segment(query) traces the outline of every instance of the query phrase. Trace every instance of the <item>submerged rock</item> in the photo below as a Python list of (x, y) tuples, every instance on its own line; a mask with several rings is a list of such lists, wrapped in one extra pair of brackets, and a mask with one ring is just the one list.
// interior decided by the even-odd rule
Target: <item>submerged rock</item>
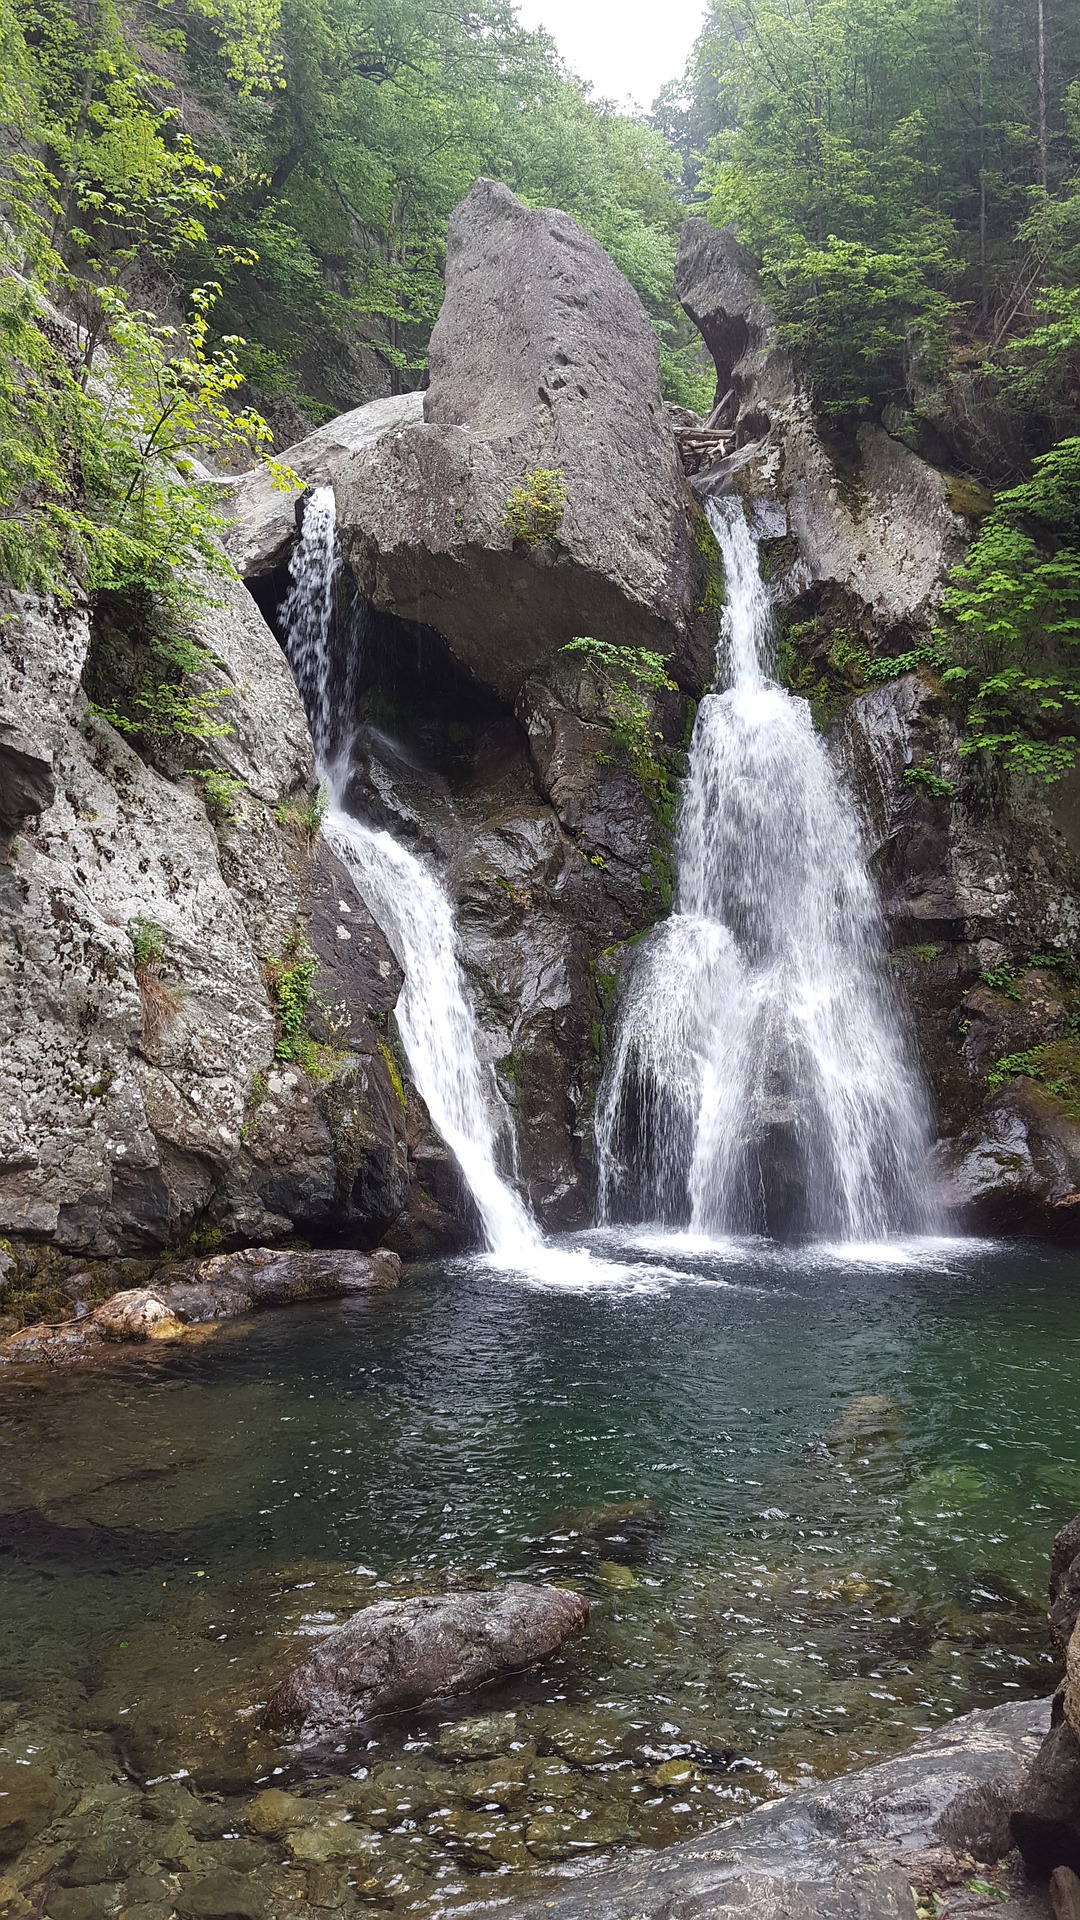
[(561, 1589), (511, 1583), (493, 1592), (467, 1592), (379, 1603), (360, 1612), (332, 1634), (275, 1689), (266, 1706), (265, 1721), (270, 1727), (309, 1733), (358, 1727), (371, 1718), (411, 1710), (443, 1696), (470, 1692), (495, 1679), (524, 1670), (553, 1653), (588, 1620), (588, 1602), (580, 1595)]
[(17, 1764), (0, 1759), (0, 1859), (11, 1857), (27, 1846), (48, 1823), (57, 1811), (59, 1795), (51, 1776), (40, 1766)]

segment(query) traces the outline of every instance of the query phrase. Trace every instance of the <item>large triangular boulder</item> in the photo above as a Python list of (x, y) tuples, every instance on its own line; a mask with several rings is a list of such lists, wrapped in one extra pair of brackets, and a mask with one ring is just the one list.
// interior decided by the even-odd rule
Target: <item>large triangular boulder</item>
[[(336, 490), (343, 541), (360, 589), (377, 607), (441, 632), (458, 660), (503, 699), (514, 700), (525, 681), (579, 634), (669, 655), (676, 678), (693, 692), (710, 676), (716, 624), (705, 611), (711, 540), (687, 485), (660, 387), (657, 339), (639, 297), (597, 243), (565, 212), (528, 208), (504, 186), (481, 179), (454, 212), (449, 227), (445, 301), (430, 342), (430, 382), (420, 419), (383, 401), (348, 418), (359, 428), (364, 414), (381, 406), (378, 434), (350, 433), (352, 445), (326, 463), (326, 431), (290, 450), (287, 457), (304, 479), (330, 480)], [(511, 493), (539, 468), (564, 475), (567, 502), (554, 536), (531, 545), (516, 538), (506, 519)], [(240, 484), (238, 553), (269, 555), (253, 523), (249, 485)]]

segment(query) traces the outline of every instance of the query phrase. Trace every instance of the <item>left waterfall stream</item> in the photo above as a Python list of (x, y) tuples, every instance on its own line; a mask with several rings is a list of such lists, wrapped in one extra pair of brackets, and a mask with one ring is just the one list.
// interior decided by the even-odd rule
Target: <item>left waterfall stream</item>
[(499, 1139), (511, 1133), (511, 1123), (490, 1070), (483, 1064), (478, 1024), (461, 966), (452, 904), (436, 872), (390, 834), (359, 821), (346, 806), (354, 703), (352, 678), (355, 662), (335, 659), (333, 630), (336, 580), (342, 566), (333, 489), (326, 485), (311, 493), (290, 567), (290, 583), (279, 612), (287, 656), (307, 712), (319, 773), (330, 799), (321, 830), (392, 947), (406, 978), (395, 1014), (412, 1076), (438, 1132), (458, 1163), (478, 1211), (489, 1253), (502, 1265), (531, 1266), (543, 1244), (539, 1229), (522, 1199), (498, 1168)]

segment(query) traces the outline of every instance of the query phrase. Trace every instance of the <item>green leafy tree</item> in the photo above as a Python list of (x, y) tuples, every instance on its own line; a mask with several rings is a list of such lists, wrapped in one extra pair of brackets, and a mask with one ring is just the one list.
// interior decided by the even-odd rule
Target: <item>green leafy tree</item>
[(943, 599), (941, 640), (953, 661), (942, 673), (942, 681), (965, 698), (967, 735), (961, 751), (987, 750), (1013, 769), (1053, 781), (1075, 764), (1079, 747), (1074, 729), (1080, 704), (1080, 679), (1072, 652), (1080, 646), (1080, 438), (1068, 439), (1036, 462), (1031, 480), (999, 495), (964, 564), (955, 569)]

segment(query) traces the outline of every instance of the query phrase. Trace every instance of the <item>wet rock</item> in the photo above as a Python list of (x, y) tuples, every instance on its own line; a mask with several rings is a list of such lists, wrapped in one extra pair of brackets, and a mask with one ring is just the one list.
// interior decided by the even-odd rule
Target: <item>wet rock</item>
[(1080, 1741), (1065, 1718), (1049, 1732), (1030, 1768), (1010, 1820), (1011, 1831), (1029, 1869), (1040, 1874), (1047, 1874), (1060, 1864), (1080, 1868)]
[(297, 1864), (322, 1864), (343, 1860), (363, 1860), (378, 1856), (379, 1838), (345, 1817), (335, 1820), (324, 1818), (316, 1825), (305, 1825), (284, 1833), (283, 1842), (290, 1859)]
[(530, 1794), (542, 1801), (562, 1801), (574, 1795), (580, 1787), (580, 1774), (562, 1759), (551, 1757), (541, 1757), (532, 1764), (529, 1774)]
[(306, 1876), (307, 1897), (313, 1906), (338, 1910), (344, 1908), (347, 1902), (347, 1892), (349, 1879), (347, 1867), (331, 1863), (319, 1863), (309, 1867)]
[(0, 1759), (0, 1860), (10, 1858), (25, 1848), (50, 1821), (58, 1809), (58, 1791), (48, 1773), (38, 1766), (17, 1764)]
[[(338, 416), (288, 448), (281, 454), (311, 489), (328, 483), (338, 488), (351, 460), (373, 449), (384, 436), (397, 434), (423, 418), (423, 393), (415, 392), (377, 400)], [(238, 571), (249, 580), (273, 571), (286, 556), (297, 534), (297, 497), (275, 487), (269, 473), (261, 468), (237, 481), (230, 507), (232, 525), (226, 542)]]
[(261, 1308), (396, 1287), (402, 1273), (400, 1257), (384, 1248), (367, 1255), (348, 1249), (298, 1251), (255, 1248), (199, 1262), (185, 1279), (116, 1294), (95, 1311), (92, 1322), (108, 1340), (173, 1339), (182, 1334), (185, 1327), (234, 1318)]
[(685, 1788), (701, 1780), (701, 1772), (691, 1760), (673, 1759), (656, 1768), (648, 1777), (652, 1784), (661, 1790)]
[(620, 1564), (637, 1564), (650, 1552), (667, 1524), (662, 1510), (651, 1499), (635, 1499), (597, 1507), (592, 1506), (572, 1509), (558, 1516), (549, 1529), (532, 1544), (544, 1552), (570, 1552)]
[(614, 1715), (595, 1713), (571, 1714), (565, 1710), (553, 1709), (540, 1717), (541, 1743), (565, 1760), (579, 1767), (599, 1766), (631, 1750), (635, 1736), (626, 1723)]
[(859, 1454), (894, 1444), (906, 1432), (907, 1416), (899, 1402), (889, 1395), (859, 1394), (847, 1402), (831, 1425), (826, 1438), (830, 1451), (839, 1455)]
[(48, 1895), (47, 1910), (48, 1920), (104, 1920), (104, 1916), (115, 1912), (120, 1889), (116, 1884), (100, 1883), (55, 1887)]
[(1053, 1543), (1049, 1586), (1050, 1609), (1049, 1618), (1051, 1638), (1058, 1653), (1065, 1654), (1080, 1616), (1080, 1514), (1059, 1531)]
[(961, 1134), (950, 1154), (949, 1197), (968, 1223), (983, 1231), (1041, 1231), (1073, 1237), (1080, 1231), (1080, 1126), (1064, 1113), (1059, 1103), (1032, 1080), (1020, 1078), (1007, 1085), (987, 1100), (974, 1124)]
[[(939, 1844), (937, 1825), (958, 1796), (991, 1782), (1004, 1782), (1004, 1790), (1013, 1795), (1047, 1725), (1048, 1703), (1024, 1703), (963, 1717), (894, 1760), (800, 1792), (746, 1815), (735, 1825), (676, 1845), (600, 1875), (578, 1880), (572, 1889), (524, 1905), (520, 1920), (661, 1920), (677, 1912), (680, 1920), (745, 1920), (748, 1915), (776, 1916), (776, 1920), (910, 1920), (912, 1868), (918, 1854)], [(539, 1815), (525, 1831), (539, 1858), (560, 1858), (576, 1850), (575, 1821)]]
[(521, 1671), (550, 1655), (587, 1622), (589, 1605), (581, 1596), (560, 1589), (509, 1583), (495, 1591), (381, 1602), (358, 1613), (289, 1674), (268, 1700), (265, 1718), (270, 1727), (314, 1732), (321, 1729), (357, 1727), (374, 1716), (407, 1711), (446, 1695), (470, 1692), (493, 1679)]
[(466, 1777), (463, 1787), (464, 1797), (471, 1804), (482, 1807), (493, 1805), (506, 1809), (516, 1806), (527, 1792), (529, 1777), (525, 1761), (500, 1761)]
[(307, 1822), (316, 1822), (320, 1816), (317, 1804), (285, 1791), (271, 1788), (263, 1791), (246, 1808), (244, 1818), (251, 1832), (266, 1836), (276, 1836)]
[[(1070, 796), (1002, 774), (988, 790), (961, 753), (955, 721), (934, 684), (917, 673), (858, 694), (833, 735), (846, 778), (861, 802), (895, 947), (893, 967), (909, 1005), (943, 1140), (939, 1166), (945, 1195), (962, 1219), (981, 1230), (1033, 1230), (1075, 1237), (1080, 1225), (1073, 1199), (1078, 1142), (1061, 1104), (1030, 1080), (1017, 1079), (991, 1091), (984, 1076), (998, 1059), (1036, 1045), (1060, 1043), (1066, 1016), (1060, 975), (1025, 964), (1030, 955), (1072, 951), (1080, 929), (1075, 891), (1075, 808)], [(934, 798), (906, 776), (922, 766), (948, 783), (950, 792)], [(1015, 971), (1007, 994), (981, 977), (1008, 962)]]
[(762, 297), (752, 258), (737, 240), (733, 226), (719, 230), (699, 216), (683, 227), (676, 271), (677, 295), (704, 337), (718, 368), (717, 398), (729, 392), (734, 452), (694, 483), (699, 491), (736, 484), (748, 497), (762, 496), (780, 507), (803, 568), (818, 590), (842, 591), (878, 628), (930, 624), (940, 579), (964, 550), (965, 524), (950, 508), (947, 478), (874, 424), (859, 428), (852, 470), (835, 457), (819, 430), (809, 396), (785, 350), (777, 342), (774, 316)]

